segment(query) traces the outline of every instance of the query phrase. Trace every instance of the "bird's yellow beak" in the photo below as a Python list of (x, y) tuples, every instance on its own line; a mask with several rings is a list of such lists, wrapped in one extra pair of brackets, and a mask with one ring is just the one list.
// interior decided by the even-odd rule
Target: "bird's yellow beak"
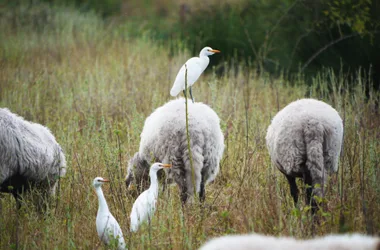
[(128, 188), (128, 190), (131, 190), (129, 191), (134, 190), (135, 190), (135, 186), (132, 184), (130, 184)]
[(104, 179), (100, 182), (111, 182), (107, 179)]
[(218, 50), (213, 49), (209, 51), (216, 53), (220, 53), (220, 51)]
[(160, 164), (165, 168), (170, 168), (173, 166), (170, 164)]

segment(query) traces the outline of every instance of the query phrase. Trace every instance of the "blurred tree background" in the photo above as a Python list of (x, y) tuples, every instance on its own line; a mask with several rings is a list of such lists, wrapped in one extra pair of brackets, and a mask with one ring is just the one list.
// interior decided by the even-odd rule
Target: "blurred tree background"
[[(211, 60), (211, 64), (218, 67), (218, 72), (223, 72), (221, 61), (236, 62), (244, 61), (248, 65), (254, 67), (260, 73), (282, 74), (289, 79), (301, 73), (307, 77), (314, 76), (320, 72), (322, 68), (329, 68), (353, 78), (359, 69), (366, 72), (373, 81), (369, 83), (379, 90), (380, 82), (380, 1), (374, 0), (234, 0), (207, 1), (193, 0), (186, 1), (164, 0), (38, 0), (13, 0), (4, 2), (0, 6), (7, 9), (15, 7), (22, 3), (32, 5), (45, 4), (74, 6), (83, 12), (96, 12), (102, 15), (107, 24), (113, 26), (120, 32), (124, 32), (130, 37), (146, 36), (176, 52), (179, 45), (190, 50), (195, 55), (206, 45), (221, 50), (223, 55)], [(35, 18), (40, 18), (36, 13)]]

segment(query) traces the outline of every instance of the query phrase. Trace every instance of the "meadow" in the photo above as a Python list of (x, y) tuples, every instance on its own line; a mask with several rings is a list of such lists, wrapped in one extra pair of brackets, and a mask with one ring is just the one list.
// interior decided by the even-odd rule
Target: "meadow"
[[(217, 75), (214, 67), (208, 68), (193, 89), (195, 100), (204, 102), (214, 109), (221, 119), (221, 126), (225, 136), (225, 149), (220, 172), (215, 181), (206, 187), (206, 202), (201, 207), (198, 202), (182, 207), (177, 186), (173, 186), (159, 196), (158, 207), (150, 227), (145, 226), (136, 234), (129, 233), (129, 214), (134, 201), (124, 183), (128, 161), (138, 149), (140, 134), (146, 117), (156, 108), (172, 99), (169, 92), (178, 69), (191, 55), (179, 41), (171, 41), (171, 49), (164, 44), (158, 44), (148, 36), (130, 37), (124, 25), (108, 24), (92, 12), (80, 13), (71, 8), (26, 9), (21, 6), (12, 15), (2, 12), (0, 23), (0, 107), (5, 107), (29, 120), (47, 125), (65, 151), (68, 169), (66, 176), (60, 180), (58, 194), (45, 216), (39, 215), (28, 201), (17, 212), (13, 197), (7, 194), (0, 194), (0, 249), (103, 249), (96, 234), (95, 221), (98, 204), (91, 182), (97, 176), (109, 178), (112, 183), (103, 187), (111, 211), (121, 226), (129, 249), (196, 249), (209, 238), (221, 235), (254, 232), (273, 235), (287, 235), (301, 238), (343, 232), (380, 233), (380, 136), (379, 93), (369, 87), (366, 69), (358, 72), (353, 78), (324, 69), (308, 85), (301, 73), (289, 81), (280, 76), (262, 73), (231, 60), (223, 65), (224, 72)], [(324, 100), (338, 110), (344, 122), (344, 142), (337, 174), (331, 176), (321, 212), (321, 224), (312, 229), (309, 207), (302, 198), (298, 207), (294, 206), (286, 179), (271, 163), (265, 142), (266, 130), (272, 118), (279, 110), (292, 101), (307, 97)], [(217, 44), (207, 44), (217, 49)]]

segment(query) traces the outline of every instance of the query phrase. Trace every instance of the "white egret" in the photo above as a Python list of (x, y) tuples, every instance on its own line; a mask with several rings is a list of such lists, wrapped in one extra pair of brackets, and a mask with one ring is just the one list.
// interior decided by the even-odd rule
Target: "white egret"
[(117, 240), (118, 244), (118, 250), (126, 249), (126, 247), (121, 228), (116, 220), (110, 212), (106, 201), (101, 187), (103, 183), (110, 181), (101, 177), (96, 177), (93, 182), (94, 187), (97, 195), (98, 196), (99, 206), (96, 219), (96, 227), (98, 235), (104, 244), (109, 245), (112, 240)]
[(200, 76), (207, 67), (210, 60), (208, 56), (212, 55), (215, 53), (220, 53), (220, 50), (215, 50), (209, 47), (204, 47), (200, 52), (199, 57), (194, 57), (190, 59), (182, 66), (177, 75), (174, 83), (172, 88), (170, 92), (171, 96), (176, 96), (183, 90), (186, 99), (185, 86), (185, 79), (186, 67), (187, 69), (187, 86), (189, 89), (190, 95), (194, 104), (194, 99), (192, 95), (192, 86), (195, 82)]
[(130, 217), (131, 222), (130, 227), (131, 232), (136, 232), (142, 223), (148, 220), (150, 221), (155, 211), (156, 207), (156, 203), (158, 196), (158, 184), (157, 171), (164, 168), (170, 168), (171, 164), (154, 163), (151, 167), (149, 172), (150, 180), (150, 187), (142, 193), (138, 197), (133, 205), (132, 210)]

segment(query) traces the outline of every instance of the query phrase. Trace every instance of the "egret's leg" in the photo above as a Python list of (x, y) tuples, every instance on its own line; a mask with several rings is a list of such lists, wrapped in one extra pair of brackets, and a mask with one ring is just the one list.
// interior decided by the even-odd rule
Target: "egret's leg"
[(184, 97), (187, 98), (186, 93), (186, 92), (187, 91), (183, 90)]
[(190, 85), (189, 89), (191, 98), (193, 103), (194, 103), (194, 99), (192, 93), (192, 88)]

